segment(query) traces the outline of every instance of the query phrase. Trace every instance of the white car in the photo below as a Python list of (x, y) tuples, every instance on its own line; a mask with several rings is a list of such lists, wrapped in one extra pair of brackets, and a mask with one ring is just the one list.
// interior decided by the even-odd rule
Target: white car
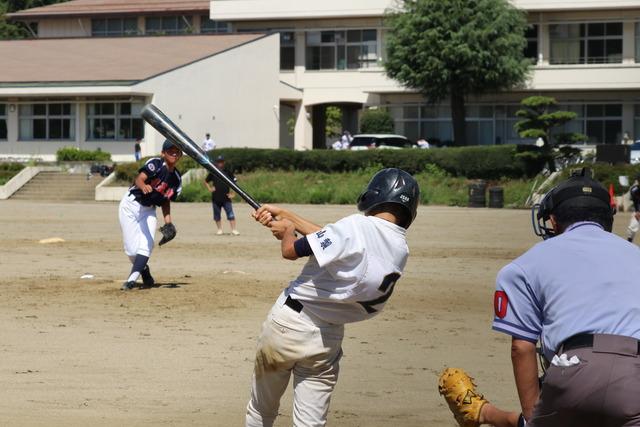
[(405, 137), (401, 135), (387, 134), (359, 134), (354, 136), (350, 144), (350, 150), (362, 150), (379, 148), (380, 149), (389, 149), (412, 148), (414, 145)]
[(630, 147), (630, 163), (633, 164), (639, 164), (640, 162), (640, 140), (636, 140)]

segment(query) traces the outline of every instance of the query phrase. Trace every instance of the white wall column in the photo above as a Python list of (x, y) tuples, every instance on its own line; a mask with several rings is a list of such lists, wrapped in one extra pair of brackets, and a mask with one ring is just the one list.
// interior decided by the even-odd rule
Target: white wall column
[(306, 59), (305, 58), (306, 54), (305, 50), (306, 40), (306, 33), (303, 31), (295, 31), (295, 63), (294, 67), (295, 77), (295, 85), (298, 86), (306, 69), (305, 64)]
[(542, 66), (540, 65), (548, 66), (550, 58), (550, 45), (549, 28), (549, 24), (540, 22), (538, 30), (538, 58), (537, 65)]
[(17, 143), (19, 135), (19, 105), (15, 102), (8, 102), (6, 107), (7, 121), (7, 142), (9, 146), (13, 146)]
[(635, 22), (624, 21), (623, 24), (623, 41), (622, 64), (635, 64)]
[(309, 150), (313, 148), (312, 130), (311, 121), (311, 114), (308, 108), (306, 107), (301, 102), (296, 104), (295, 117), (296, 115), (296, 122), (294, 132), (294, 148), (297, 150)]
[(75, 104), (76, 106), (76, 117), (75, 130), (76, 134), (75, 138), (76, 142), (76, 146), (80, 148), (86, 150), (90, 148), (86, 146), (86, 127), (87, 107), (88, 107), (86, 102), (79, 102)]

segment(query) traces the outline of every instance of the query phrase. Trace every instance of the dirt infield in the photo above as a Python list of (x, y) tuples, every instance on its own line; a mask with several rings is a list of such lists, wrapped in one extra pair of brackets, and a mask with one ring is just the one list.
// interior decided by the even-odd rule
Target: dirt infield
[[(171, 209), (178, 231), (177, 239), (154, 253), (149, 264), (160, 287), (124, 293), (118, 290), (130, 267), (122, 249), (116, 203), (64, 204), (0, 201), (0, 225), (2, 231), (0, 293), (0, 424), (18, 426), (242, 426), (249, 389), (256, 338), (267, 311), (287, 281), (297, 273), (304, 261), (291, 262), (280, 259), (278, 245), (269, 232), (250, 220), (248, 206), (236, 205), (240, 236), (215, 236), (209, 204), (174, 204)], [(528, 211), (423, 207), (408, 234), (411, 254), (407, 268), (383, 314), (373, 320), (347, 326), (340, 379), (331, 403), (330, 426), (451, 426), (456, 425), (436, 389), (436, 376), (444, 366), (463, 366), (475, 376), (482, 390), (497, 405), (518, 408), (509, 356), (509, 339), (490, 330), (495, 275), (501, 267), (537, 241), (531, 233)], [(354, 212), (351, 206), (294, 206), (295, 210), (321, 224)], [(291, 425), (291, 389), (282, 401), (278, 426)], [(622, 235), (629, 214), (618, 216), (615, 231)], [(39, 239), (61, 237), (65, 243), (39, 244)], [(94, 279), (79, 278), (90, 273)]]

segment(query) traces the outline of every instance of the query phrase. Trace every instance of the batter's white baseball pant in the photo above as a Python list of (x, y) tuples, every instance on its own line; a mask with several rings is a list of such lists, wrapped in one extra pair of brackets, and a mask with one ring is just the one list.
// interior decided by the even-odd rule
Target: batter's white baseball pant
[(627, 231), (627, 238), (628, 240), (633, 241), (634, 238), (636, 234), (640, 229), (640, 222), (636, 218), (635, 214), (636, 213), (632, 214), (630, 222)]
[(119, 209), (119, 220), (123, 236), (124, 250), (127, 256), (134, 257), (138, 254), (150, 257), (154, 244), (154, 240), (155, 230), (157, 225), (156, 210), (156, 206), (146, 207), (135, 201), (135, 198), (127, 193), (120, 202)]
[(332, 392), (337, 382), (339, 370), (339, 361), (342, 355), (341, 345), (344, 334), (344, 326), (327, 324), (312, 319), (304, 313), (304, 308), (300, 314), (284, 304), (286, 297), (283, 292), (272, 308), (263, 326), (258, 342), (252, 385), (251, 398), (247, 406), (246, 427), (272, 426), (278, 413), (281, 398), (287, 387), (291, 375), (293, 372), (293, 427), (318, 427), (325, 426)]

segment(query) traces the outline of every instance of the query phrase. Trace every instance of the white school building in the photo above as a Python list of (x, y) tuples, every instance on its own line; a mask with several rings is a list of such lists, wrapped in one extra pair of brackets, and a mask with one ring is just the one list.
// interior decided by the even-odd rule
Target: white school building
[[(108, 150), (117, 161), (133, 158), (133, 142), (143, 137), (143, 155), (157, 154), (163, 138), (139, 118), (140, 107), (149, 101), (159, 106), (198, 143), (209, 132), (219, 147), (244, 147), (312, 149), (326, 147), (325, 112), (330, 105), (342, 109), (342, 128), (357, 134), (359, 114), (367, 107), (385, 107), (395, 120), (395, 131), (414, 141), (421, 138), (446, 144), (453, 138), (448, 102), (433, 106), (419, 94), (386, 77), (383, 68), (388, 30), (383, 17), (395, 0), (189, 0), (120, 1), (114, 0), (74, 0), (10, 14), (10, 19), (27, 23), (35, 38), (29, 40), (0, 42), (0, 157), (38, 157), (51, 160), (61, 146)], [(625, 133), (640, 140), (640, 1), (511, 0), (516, 7), (526, 10), (529, 24), (525, 54), (532, 59), (533, 71), (525, 89), (467, 99), (467, 144), (526, 143), (512, 130), (520, 99), (536, 94), (556, 97), (562, 107), (579, 115), (568, 127), (589, 137), (589, 144), (619, 143)]]

